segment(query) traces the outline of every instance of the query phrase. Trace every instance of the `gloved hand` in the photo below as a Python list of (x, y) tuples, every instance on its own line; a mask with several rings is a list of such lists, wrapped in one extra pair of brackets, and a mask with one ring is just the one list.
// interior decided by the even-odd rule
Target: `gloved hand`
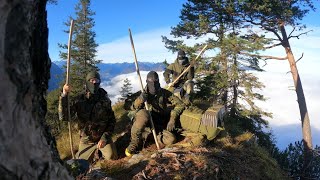
[(143, 102), (147, 101), (148, 94), (144, 92), (143, 91), (140, 95), (140, 97)]
[(170, 119), (170, 120), (167, 125), (167, 130), (169, 131), (173, 131), (175, 127), (175, 120), (174, 119)]
[(168, 83), (168, 87), (173, 87), (174, 84), (172, 83)]

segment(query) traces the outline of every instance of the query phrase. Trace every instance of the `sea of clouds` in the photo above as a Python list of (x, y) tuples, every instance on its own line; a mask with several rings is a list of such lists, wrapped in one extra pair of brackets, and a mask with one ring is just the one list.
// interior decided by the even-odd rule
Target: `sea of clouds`
[[(296, 94), (292, 87), (293, 82), (290, 74), (270, 72), (254, 72), (266, 86), (261, 92), (268, 100), (264, 102), (256, 102), (258, 106), (269, 112), (273, 112), (273, 118), (267, 118), (270, 124), (270, 129), (275, 136), (279, 148), (284, 149), (288, 144), (301, 139), (302, 134), (300, 117)], [(303, 83), (312, 129), (313, 143), (320, 145), (320, 115), (319, 111), (320, 103), (320, 86), (315, 85), (314, 83), (320, 84), (320, 78), (314, 81), (312, 77), (305, 77)], [(128, 78), (132, 85), (132, 93), (141, 90), (141, 87), (138, 75), (134, 72), (129, 74), (123, 74), (115, 77), (109, 82), (102, 83), (102, 87), (107, 90), (113, 104), (117, 102), (120, 95), (119, 93), (123, 85), (126, 78)], [(158, 72), (161, 86), (164, 87), (166, 84), (162, 75), (163, 72)], [(141, 75), (143, 84), (146, 85), (145, 79), (148, 72), (142, 70)]]
[[(268, 60), (265, 65), (262, 61), (264, 72), (253, 72), (260, 80), (267, 87), (260, 92), (269, 99), (265, 102), (257, 102), (258, 105), (265, 110), (273, 113), (273, 118), (268, 119), (270, 126), (270, 130), (272, 130), (276, 138), (277, 144), (280, 149), (284, 149), (288, 144), (302, 139), (301, 121), (299, 111), (297, 100), (297, 96), (294, 90), (293, 82), (288, 60)], [(320, 145), (320, 70), (320, 50), (320, 27), (308, 27), (314, 30), (298, 39), (290, 39), (291, 46), (296, 60), (302, 57), (297, 63), (303, 87), (309, 114), (312, 131), (313, 144)], [(164, 28), (134, 35), (135, 44), (138, 61), (152, 62), (162, 62), (166, 59), (170, 63), (174, 61), (176, 55), (168, 51), (164, 46), (161, 36), (166, 35), (171, 39), (170, 28)], [(98, 49), (98, 58), (104, 60), (104, 62), (133, 62), (133, 56), (132, 51), (128, 37), (124, 37), (117, 40), (100, 45)], [(133, 89), (132, 91), (135, 92), (141, 89), (139, 80), (136, 73), (124, 74), (114, 77), (110, 82), (106, 82), (101, 85), (108, 91), (113, 103), (118, 102), (119, 95), (124, 79), (127, 78), (131, 81)], [(281, 46), (260, 54), (264, 54), (280, 57), (285, 57), (285, 51)], [(145, 79), (147, 72), (141, 72), (143, 84), (145, 84)], [(191, 44), (196, 41), (189, 39), (186, 44)], [(165, 85), (163, 78), (161, 78), (161, 86)], [(208, 53), (215, 53), (213, 52), (205, 52), (204, 56)], [(162, 72), (159, 72), (159, 76), (162, 77)]]

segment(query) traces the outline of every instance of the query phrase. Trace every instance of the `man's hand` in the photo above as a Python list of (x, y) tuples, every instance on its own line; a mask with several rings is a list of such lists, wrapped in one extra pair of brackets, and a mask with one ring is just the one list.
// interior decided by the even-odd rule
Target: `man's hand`
[(97, 148), (100, 149), (105, 147), (106, 145), (106, 141), (102, 140), (100, 140), (97, 145)]
[(173, 87), (174, 84), (171, 82), (172, 83), (168, 83), (168, 87)]
[(62, 91), (63, 95), (67, 95), (70, 91), (71, 93), (71, 86), (70, 86), (67, 84), (66, 83), (63, 87), (63, 93)]
[(167, 125), (167, 129), (168, 131), (172, 131), (175, 127), (175, 121), (174, 120), (170, 120)]

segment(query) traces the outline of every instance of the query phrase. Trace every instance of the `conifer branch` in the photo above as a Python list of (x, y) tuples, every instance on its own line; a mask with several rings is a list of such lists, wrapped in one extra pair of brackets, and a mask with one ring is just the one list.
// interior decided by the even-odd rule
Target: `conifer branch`
[(282, 60), (287, 60), (288, 57), (287, 56), (285, 57), (277, 57), (273, 56), (259, 55), (242, 52), (238, 52), (241, 54), (253, 57), (256, 57), (266, 59)]

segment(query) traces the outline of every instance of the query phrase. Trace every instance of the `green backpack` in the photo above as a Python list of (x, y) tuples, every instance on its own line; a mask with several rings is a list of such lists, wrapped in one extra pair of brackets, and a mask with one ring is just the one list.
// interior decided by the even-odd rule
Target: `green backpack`
[(192, 106), (187, 109), (181, 114), (180, 119), (181, 126), (184, 131), (186, 131), (182, 134), (194, 134), (199, 135), (206, 138), (208, 140), (212, 140), (218, 135), (220, 131), (224, 129), (222, 126), (223, 126), (223, 118), (225, 114), (225, 110), (224, 106), (220, 105), (216, 105), (210, 107), (205, 110), (200, 108), (196, 106)]

